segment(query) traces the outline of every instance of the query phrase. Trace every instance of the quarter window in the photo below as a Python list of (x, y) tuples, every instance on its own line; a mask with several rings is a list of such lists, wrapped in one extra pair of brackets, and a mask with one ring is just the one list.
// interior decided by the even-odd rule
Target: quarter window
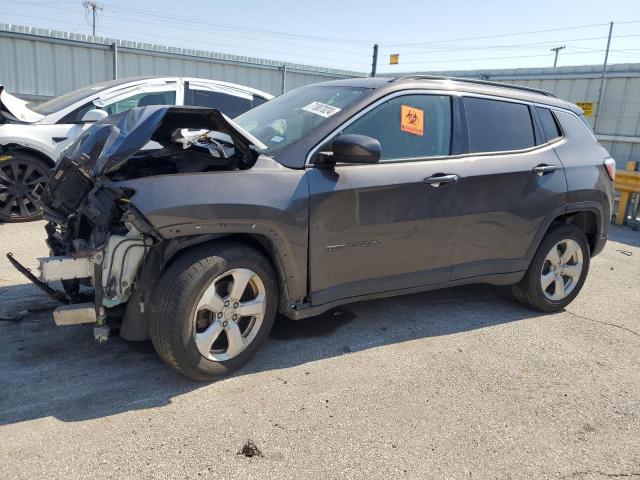
[(464, 101), (469, 137), (470, 153), (495, 152), (517, 150), (533, 147), (535, 143), (533, 125), (529, 107), (524, 104), (471, 97), (466, 97)]
[(381, 145), (381, 161), (388, 161), (401, 159), (433, 157), (449, 155), (451, 147), (451, 101), (449, 96), (427, 95), (407, 95), (390, 99), (364, 115), (343, 130), (343, 134), (357, 134), (364, 135), (377, 139)]
[(559, 128), (556, 120), (553, 114), (549, 109), (540, 107), (536, 107), (544, 131), (546, 136), (547, 142), (550, 142), (562, 136), (562, 134)]

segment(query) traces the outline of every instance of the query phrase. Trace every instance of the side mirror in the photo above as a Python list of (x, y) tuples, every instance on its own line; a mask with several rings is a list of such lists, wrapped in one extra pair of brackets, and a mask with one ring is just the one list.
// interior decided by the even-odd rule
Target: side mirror
[(381, 154), (381, 147), (379, 141), (373, 138), (367, 136), (354, 134), (345, 134), (337, 137), (332, 141), (331, 152), (322, 152), (313, 164), (326, 165), (333, 165), (337, 163), (366, 164), (370, 164), (379, 162)]
[(101, 120), (107, 117), (108, 113), (101, 109), (90, 109), (82, 116), (81, 121), (83, 123), (93, 123)]

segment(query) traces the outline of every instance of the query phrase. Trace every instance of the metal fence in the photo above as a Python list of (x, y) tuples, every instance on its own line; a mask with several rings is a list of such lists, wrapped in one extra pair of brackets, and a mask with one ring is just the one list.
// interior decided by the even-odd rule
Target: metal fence
[(242, 84), (275, 94), (307, 84), (332, 79), (366, 75), (359, 72), (333, 69), (204, 51), (179, 48), (70, 33), (46, 29), (0, 24), (0, 81), (9, 91), (29, 100), (41, 100), (108, 79), (145, 75), (188, 76), (214, 79)]

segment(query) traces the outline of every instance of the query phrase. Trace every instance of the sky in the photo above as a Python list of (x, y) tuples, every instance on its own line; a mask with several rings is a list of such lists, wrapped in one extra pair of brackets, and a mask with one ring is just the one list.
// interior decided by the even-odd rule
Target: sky
[[(640, 62), (640, 0), (603, 0), (469, 1), (436, 2), (415, 0), (391, 1), (371, 0), (367, 1), (327, 0), (310, 2), (286, 0), (259, 1), (167, 0), (96, 0), (100, 7), (95, 35), (179, 47), (190, 48), (363, 72), (370, 72), (373, 44), (379, 44), (378, 73), (429, 71), (475, 70), (496, 68), (553, 67), (554, 53), (549, 49), (564, 46), (558, 57), (558, 66), (603, 64), (610, 20), (614, 22), (609, 64)], [(0, 23), (47, 28), (91, 35), (91, 18), (81, 0), (0, 0)], [(390, 65), (390, 54), (399, 54), (399, 65)]]

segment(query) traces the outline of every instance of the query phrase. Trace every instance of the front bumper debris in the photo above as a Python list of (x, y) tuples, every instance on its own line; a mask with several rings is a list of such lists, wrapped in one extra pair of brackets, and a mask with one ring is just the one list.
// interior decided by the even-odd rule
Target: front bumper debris
[(57, 326), (74, 325), (92, 323), (97, 323), (97, 317), (94, 304), (92, 303), (82, 303), (78, 304), (66, 305), (58, 307), (53, 311), (54, 321)]
[[(57, 326), (95, 323), (94, 335), (98, 341), (105, 341), (109, 335), (109, 327), (106, 323), (107, 310), (127, 302), (132, 293), (135, 280), (140, 266), (149, 249), (153, 246), (153, 239), (139, 231), (133, 224), (126, 222), (127, 232), (123, 235), (111, 234), (102, 249), (84, 252), (86, 256), (79, 257), (69, 256), (53, 256), (39, 259), (39, 278), (19, 262), (9, 253), (7, 257), (13, 266), (26, 276), (33, 283), (52, 297), (65, 305), (54, 310), (54, 321)], [(93, 303), (73, 303), (71, 298), (63, 293), (52, 288), (47, 282), (74, 281), (89, 282), (94, 287)]]
[(52, 281), (74, 279), (88, 278), (93, 276), (94, 264), (90, 257), (81, 258), (61, 256), (38, 258), (39, 264), (40, 280), (46, 283)]
[(66, 305), (71, 303), (71, 302), (67, 295), (59, 291), (52, 288), (33, 274), (30, 269), (24, 266), (18, 261), (15, 258), (11, 252), (8, 252), (5, 256), (13, 266), (37, 287), (46, 293), (52, 298)]

